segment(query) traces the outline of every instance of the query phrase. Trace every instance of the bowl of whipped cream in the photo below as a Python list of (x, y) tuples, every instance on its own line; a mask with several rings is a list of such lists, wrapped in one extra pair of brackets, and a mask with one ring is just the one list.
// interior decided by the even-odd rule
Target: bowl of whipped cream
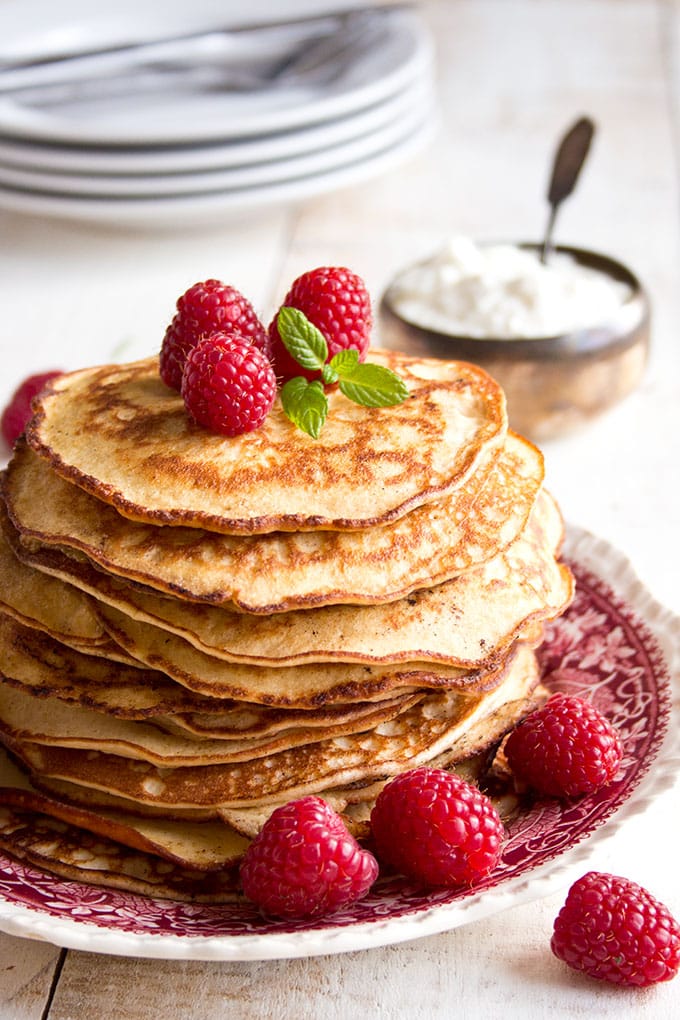
[(606, 255), (576, 247), (556, 246), (541, 261), (542, 246), (534, 243), (477, 243), (467, 238), (455, 237), (429, 258), (400, 270), (385, 290), (380, 305), (380, 345), (418, 355), (469, 361), (481, 365), (502, 385), (506, 393), (510, 427), (537, 441), (556, 437), (588, 423), (628, 395), (640, 383), (647, 362), (650, 333), (650, 311), (647, 293), (633, 272), (623, 264)]

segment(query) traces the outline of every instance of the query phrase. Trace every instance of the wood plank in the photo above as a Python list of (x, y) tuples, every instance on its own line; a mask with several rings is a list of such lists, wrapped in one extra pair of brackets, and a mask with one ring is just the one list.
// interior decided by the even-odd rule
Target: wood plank
[(0, 933), (0, 1015), (3, 1020), (40, 1020), (50, 989), (60, 953), (57, 948), (44, 943), (14, 937)]
[(361, 1015), (388, 1020), (449, 1020), (453, 1016), (462, 1020), (501, 1016), (537, 1020), (555, 1015), (555, 1004), (559, 1001), (559, 1020), (583, 1020), (595, 1016), (604, 1020), (651, 1020), (674, 1015), (678, 989), (671, 983), (628, 997), (618, 988), (589, 980), (567, 968), (551, 954), (549, 947), (552, 920), (564, 900), (560, 894), (540, 903), (527, 904), (465, 928), (388, 948), (308, 959), (238, 963), (177, 962), (121, 959), (69, 952), (48, 1020), (71, 1020), (102, 1015), (129, 1020), (145, 1020), (161, 1016), (168, 1020), (223, 1020), (230, 1017), (246, 1020), (352, 1020)]

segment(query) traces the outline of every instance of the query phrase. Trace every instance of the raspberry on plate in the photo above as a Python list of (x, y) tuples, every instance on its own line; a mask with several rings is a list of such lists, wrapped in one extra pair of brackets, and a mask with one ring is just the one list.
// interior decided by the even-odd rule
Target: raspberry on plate
[(646, 890), (628, 879), (601, 872), (589, 872), (575, 882), (570, 889), (563, 907), (555, 920), (551, 948), (555, 956), (573, 968), (598, 979), (621, 985), (641, 987), (673, 978), (680, 967), (680, 926), (666, 907)]
[[(364, 360), (369, 346), (372, 318), (370, 297), (362, 279), (345, 267), (320, 267), (303, 274), (294, 281), (283, 302), (283, 307), (293, 307), (303, 312), (310, 321), (320, 330), (327, 342), (329, 360), (340, 350), (354, 348), (358, 350), (360, 362)], [(269, 326), (271, 354), (277, 377), (284, 381), (299, 376), (311, 379), (318, 377), (318, 373), (303, 369), (287, 351), (279, 335), (277, 324), (278, 311)]]
[(181, 387), (184, 364), (188, 353), (202, 337), (214, 332), (225, 332), (236, 333), (246, 338), (268, 356), (269, 343), (266, 331), (250, 303), (238, 290), (214, 278), (193, 285), (176, 301), (177, 312), (166, 330), (161, 349), (159, 365), (161, 378), (170, 387), (179, 391)]
[(276, 394), (276, 380), (271, 364), (263, 352), (244, 337), (229, 333), (216, 333), (200, 340), (187, 356), (183, 375), (181, 392), (188, 412), (199, 425), (222, 435), (233, 436), (254, 430), (261, 425), (272, 407)]
[(542, 708), (536, 710), (520, 722), (507, 739), (504, 750), (509, 765), (516, 779), (540, 794), (561, 797), (571, 797), (593, 792), (609, 783), (617, 772), (622, 756), (622, 748), (619, 735), (602, 713), (588, 701), (574, 695), (553, 694)]
[(379, 861), (394, 870), (425, 884), (447, 886), (472, 885), (490, 872), (498, 861), (504, 833), (503, 823), (489, 798), (477, 788), (454, 774), (438, 768), (420, 767), (395, 777), (382, 789), (371, 814), (371, 827)]
[(243, 893), (269, 915), (288, 919), (317, 917), (333, 912), (358, 900), (366, 894), (378, 875), (378, 864), (370, 852), (361, 848), (340, 817), (323, 799), (312, 795), (283, 805), (274, 811), (246, 852), (240, 870)]
[(3, 412), (1, 422), (2, 435), (11, 448), (24, 430), (32, 414), (31, 404), (34, 397), (41, 391), (48, 381), (63, 374), (60, 370), (53, 370), (28, 376), (15, 390), (10, 401)]

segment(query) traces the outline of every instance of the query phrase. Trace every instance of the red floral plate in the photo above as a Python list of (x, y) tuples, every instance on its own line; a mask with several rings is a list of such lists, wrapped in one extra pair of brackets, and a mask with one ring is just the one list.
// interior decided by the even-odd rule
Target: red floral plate
[(623, 737), (624, 757), (615, 782), (595, 795), (564, 803), (548, 800), (536, 804), (511, 823), (501, 861), (492, 874), (472, 891), (427, 890), (400, 879), (379, 881), (366, 899), (333, 917), (305, 923), (265, 921), (248, 905), (214, 907), (173, 903), (61, 880), (0, 855), (0, 930), (70, 948), (139, 957), (234, 960), (297, 957), (377, 947), (443, 931), (489, 915), (514, 904), (547, 895), (582, 873), (595, 851), (659, 795), (671, 790), (680, 774), (680, 739), (669, 723), (673, 707), (680, 699), (680, 620), (653, 600), (636, 578), (627, 560), (607, 543), (573, 527), (568, 532), (565, 554), (578, 581), (575, 600), (566, 615), (551, 625), (540, 658), (547, 686), (589, 697), (611, 719)]

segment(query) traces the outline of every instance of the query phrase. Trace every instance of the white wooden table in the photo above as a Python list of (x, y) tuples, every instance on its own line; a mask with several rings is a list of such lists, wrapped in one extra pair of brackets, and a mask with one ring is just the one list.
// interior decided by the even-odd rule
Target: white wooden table
[[(578, 191), (560, 215), (557, 240), (606, 251), (630, 263), (650, 288), (654, 310), (652, 359), (645, 382), (627, 401), (583, 433), (545, 445), (549, 484), (569, 519), (605, 537), (629, 556), (642, 580), (660, 601), (680, 613), (679, 495), (680, 427), (680, 159), (680, 1), (668, 0), (432, 0), (421, 4), (437, 39), (441, 125), (435, 145), (409, 164), (378, 181), (241, 222), (159, 234), (105, 229), (0, 213), (0, 333), (2, 402), (24, 374), (51, 367), (67, 368), (156, 351), (176, 296), (196, 280), (215, 275), (240, 287), (267, 316), (296, 273), (319, 264), (347, 264), (364, 276), (376, 298), (397, 267), (434, 249), (452, 232), (483, 238), (538, 238), (548, 212), (543, 199), (551, 151), (561, 131), (580, 113), (593, 115), (600, 131)], [(398, 946), (327, 957), (264, 963), (180, 963), (98, 956), (0, 935), (0, 1020), (60, 1020), (182, 1018), (344, 1018), (364, 1016), (423, 1018), (664, 1017), (680, 1016), (680, 980), (633, 995), (583, 980), (556, 961), (548, 950), (552, 921), (565, 895), (561, 892), (462, 928)], [(597, 865), (646, 884), (680, 916), (680, 872), (677, 862), (679, 795), (663, 797), (610, 844)]]

